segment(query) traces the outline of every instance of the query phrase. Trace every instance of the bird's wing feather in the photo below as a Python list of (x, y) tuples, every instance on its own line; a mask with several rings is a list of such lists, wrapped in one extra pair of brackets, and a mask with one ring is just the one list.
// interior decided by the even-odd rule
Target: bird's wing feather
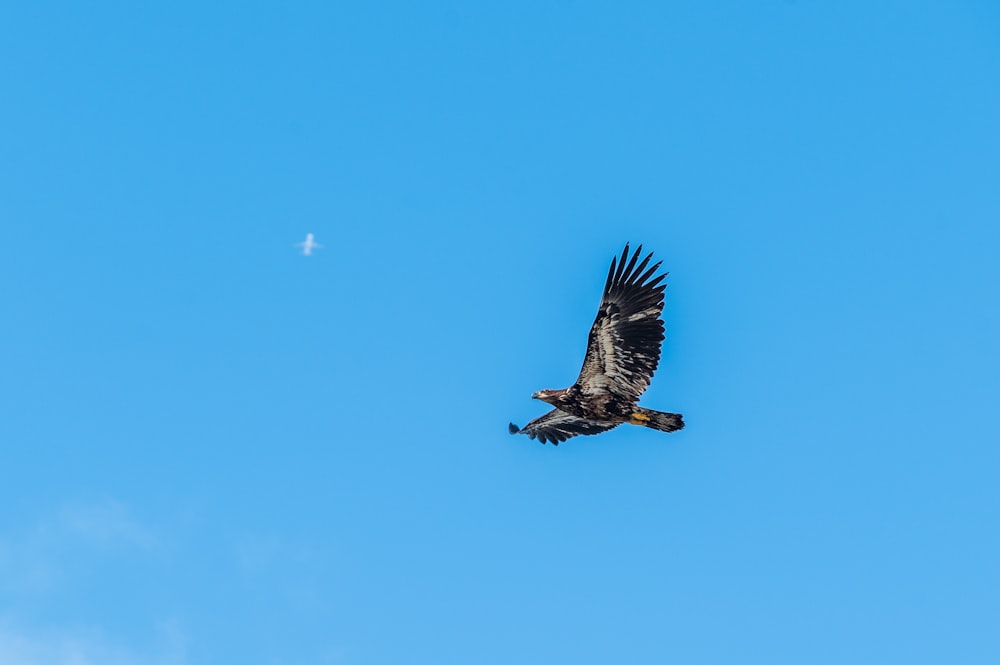
[(612, 260), (600, 308), (589, 335), (588, 345), (582, 370), (577, 382), (585, 394), (593, 395), (611, 393), (620, 398), (636, 400), (648, 386), (658, 365), (661, 344), (664, 338), (664, 325), (660, 317), (663, 310), (666, 273), (653, 277), (661, 262), (647, 269), (652, 253), (636, 265), (642, 250), (641, 244), (630, 258), (628, 243), (620, 257)]
[(523, 428), (518, 428), (511, 423), (509, 429), (512, 434), (523, 433), (533, 439), (537, 438), (541, 443), (551, 442), (555, 445), (576, 435), (591, 435), (600, 433), (616, 427), (618, 423), (593, 421), (580, 418), (558, 409), (554, 409), (548, 413), (531, 421)]

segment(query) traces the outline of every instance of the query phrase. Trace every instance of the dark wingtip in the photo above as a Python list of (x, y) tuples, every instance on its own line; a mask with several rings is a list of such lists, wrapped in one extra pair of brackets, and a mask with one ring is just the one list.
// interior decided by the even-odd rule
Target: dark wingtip
[(521, 429), (512, 423), (509, 423), (508, 429), (510, 434), (517, 434), (520, 430)]

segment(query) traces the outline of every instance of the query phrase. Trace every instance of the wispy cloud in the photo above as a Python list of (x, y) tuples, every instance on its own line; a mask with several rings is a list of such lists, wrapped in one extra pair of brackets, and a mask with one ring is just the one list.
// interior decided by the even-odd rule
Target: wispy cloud
[(157, 545), (157, 540), (151, 531), (139, 523), (130, 513), (124, 504), (111, 498), (105, 498), (99, 501), (65, 506), (60, 512), (58, 526), (67, 532), (90, 543), (104, 547), (127, 546), (149, 549)]
[(235, 550), (238, 568), (243, 574), (252, 575), (269, 572), (275, 569), (284, 569), (290, 566), (299, 571), (311, 571), (323, 562), (320, 553), (308, 547), (274, 535), (263, 535), (257, 534), (246, 536), (237, 541)]
[(183, 665), (187, 662), (186, 653), (186, 638), (176, 621), (164, 621), (154, 628), (153, 645), (145, 649), (130, 648), (116, 643), (94, 629), (79, 629), (45, 630), (16, 627), (10, 622), (0, 621), (0, 662), (4, 665)]
[(89, 575), (108, 559), (123, 564), (123, 557), (145, 554), (160, 547), (160, 540), (154, 531), (140, 522), (123, 502), (108, 497), (95, 500), (71, 502), (53, 510), (20, 533), (6, 533), (0, 540), (0, 665), (182, 665), (186, 662), (187, 640), (179, 621), (172, 619), (156, 622), (150, 617), (150, 625), (127, 641), (120, 636), (109, 636), (103, 630), (88, 623), (30, 624), (23, 621), (24, 613), (17, 610), (22, 605), (48, 601)]
[(132, 516), (126, 505), (112, 498), (103, 498), (95, 501), (67, 503), (49, 516), (39, 519), (34, 526), (19, 534), (8, 534), (0, 540), (0, 588), (22, 591), (44, 591), (58, 584), (66, 564), (77, 560), (83, 555), (125, 550), (146, 551), (157, 548), (159, 543), (155, 533)]

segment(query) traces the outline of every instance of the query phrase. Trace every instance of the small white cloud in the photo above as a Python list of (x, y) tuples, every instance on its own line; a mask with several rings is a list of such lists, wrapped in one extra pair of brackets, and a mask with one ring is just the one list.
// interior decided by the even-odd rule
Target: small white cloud
[(315, 241), (313, 233), (307, 233), (305, 241), (301, 243), (297, 243), (296, 247), (302, 247), (302, 253), (305, 256), (311, 256), (313, 250), (322, 248), (323, 246)]

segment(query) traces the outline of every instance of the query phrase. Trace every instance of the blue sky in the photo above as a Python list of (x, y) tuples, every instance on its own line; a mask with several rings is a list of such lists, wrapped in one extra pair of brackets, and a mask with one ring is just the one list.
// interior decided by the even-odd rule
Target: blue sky
[[(1000, 501), (998, 436), (1000, 192), (1000, 11), (993, 2), (801, 2), (741, 3), (144, 3), (7, 3), (0, 11), (0, 222), (0, 349), (0, 661), (6, 665), (526, 663), (995, 663), (1000, 656)], [(529, 394), (575, 380), (610, 258), (628, 241), (646, 244), (669, 269), (664, 357), (643, 405), (686, 414), (687, 430), (670, 435), (629, 427), (548, 447), (505, 431), (544, 412)], [(293, 247), (310, 231), (325, 247), (307, 259)]]

